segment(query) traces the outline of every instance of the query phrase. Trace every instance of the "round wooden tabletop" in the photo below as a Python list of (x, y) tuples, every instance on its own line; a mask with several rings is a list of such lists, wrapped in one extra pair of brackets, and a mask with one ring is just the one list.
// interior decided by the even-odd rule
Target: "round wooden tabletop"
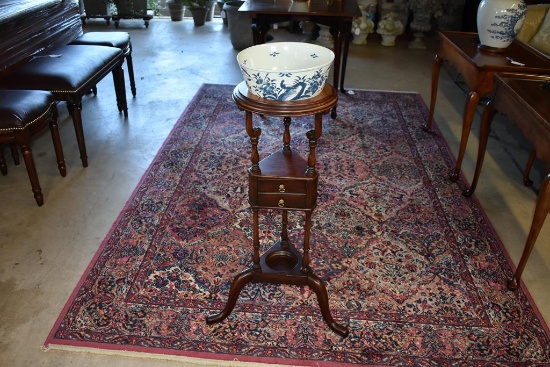
[(265, 99), (252, 94), (248, 89), (244, 81), (235, 87), (233, 94), (233, 100), (241, 110), (247, 111), (263, 115), (271, 116), (292, 117), (304, 116), (328, 113), (336, 104), (338, 100), (338, 94), (334, 87), (328, 83), (326, 83), (321, 93), (314, 97), (306, 99), (294, 101), (280, 101)]

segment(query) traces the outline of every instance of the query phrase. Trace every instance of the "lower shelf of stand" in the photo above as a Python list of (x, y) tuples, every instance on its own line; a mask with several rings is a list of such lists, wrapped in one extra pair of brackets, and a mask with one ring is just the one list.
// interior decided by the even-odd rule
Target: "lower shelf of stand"
[(272, 276), (283, 275), (286, 279), (290, 276), (308, 276), (302, 272), (302, 255), (290, 242), (283, 246), (281, 241), (278, 241), (260, 257), (261, 274), (270, 274), (270, 278)]
[(345, 339), (349, 334), (349, 329), (335, 321), (330, 313), (327, 290), (322, 280), (313, 273), (311, 269), (302, 269), (302, 255), (296, 250), (292, 244), (288, 243), (288, 250), (283, 248), (280, 241), (276, 243), (261, 256), (260, 261), (260, 269), (250, 268), (243, 271), (236, 276), (232, 283), (227, 303), (225, 307), (220, 313), (206, 317), (206, 323), (211, 324), (219, 322), (226, 318), (232, 311), (235, 305), (240, 292), (246, 284), (253, 282), (296, 285), (309, 287), (315, 292), (320, 308), (322, 316), (329, 327), (336, 333)]

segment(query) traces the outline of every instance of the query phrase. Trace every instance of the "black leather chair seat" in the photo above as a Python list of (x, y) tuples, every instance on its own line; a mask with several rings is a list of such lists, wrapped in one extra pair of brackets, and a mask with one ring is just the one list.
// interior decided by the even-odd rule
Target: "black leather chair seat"
[(124, 50), (130, 46), (130, 37), (129, 33), (125, 32), (116, 32), (88, 32), (77, 38), (70, 43), (72, 45), (99, 45), (118, 48)]
[(42, 55), (17, 68), (11, 73), (0, 80), (0, 88), (9, 89), (22, 89), (51, 91), (56, 101), (65, 101), (74, 124), (82, 162), (84, 168), (88, 165), (81, 114), (82, 97), (90, 91), (100, 81), (108, 74), (112, 72), (118, 107), (119, 111), (123, 111), (126, 118), (128, 114), (122, 64), (124, 60), (124, 54), (119, 48), (103, 46), (66, 45), (50, 51), (47, 55)]
[(8, 89), (34, 89), (50, 91), (62, 99), (64, 95), (86, 92), (114, 68), (116, 64), (121, 62), (123, 56), (122, 51), (116, 48), (101, 46), (68, 45), (54, 50), (47, 55), (38, 57), (18, 68), (12, 73), (0, 80), (0, 87)]
[(16, 165), (19, 164), (19, 158), (14, 147), (18, 145), (21, 150), (36, 202), (40, 207), (43, 203), (43, 197), (33, 156), (30, 147), (31, 137), (49, 124), (57, 160), (59, 172), (62, 176), (66, 176), (66, 168), (57, 123), (57, 109), (54, 97), (50, 92), (37, 90), (0, 90), (0, 170), (3, 175), (7, 175), (7, 167), (1, 143), (9, 143), (12, 148), (12, 152)]
[(55, 103), (55, 99), (51, 93), (37, 90), (0, 90), (0, 132), (5, 132), (25, 129), (30, 127), (34, 124), (42, 119), (47, 112), (50, 106)]
[(136, 88), (133, 68), (131, 39), (128, 32), (108, 31), (110, 32), (88, 32), (77, 38), (70, 43), (72, 45), (98, 45), (118, 48), (123, 51), (127, 62), (128, 75), (129, 75), (131, 90), (134, 97), (136, 96)]

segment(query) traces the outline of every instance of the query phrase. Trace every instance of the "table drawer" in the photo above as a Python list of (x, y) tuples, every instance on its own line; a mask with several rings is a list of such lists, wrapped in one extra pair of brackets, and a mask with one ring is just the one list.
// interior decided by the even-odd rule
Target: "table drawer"
[(258, 193), (257, 197), (257, 201), (256, 205), (264, 207), (282, 208), (297, 209), (307, 209), (311, 206), (306, 202), (307, 196), (304, 194), (291, 194), (269, 193)]
[(257, 187), (259, 193), (290, 193), (305, 194), (307, 190), (307, 180), (277, 179), (258, 179), (257, 182), (258, 186)]

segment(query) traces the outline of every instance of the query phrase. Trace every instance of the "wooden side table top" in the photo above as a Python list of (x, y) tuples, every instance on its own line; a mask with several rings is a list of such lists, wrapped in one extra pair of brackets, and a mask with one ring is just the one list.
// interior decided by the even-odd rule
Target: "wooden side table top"
[(462, 161), (464, 156), (476, 108), (481, 98), (494, 91), (494, 74), (504, 72), (528, 74), (550, 75), (550, 57), (540, 52), (517, 39), (513, 41), (511, 45), (499, 52), (493, 52), (485, 50), (479, 48), (478, 34), (470, 32), (448, 32), (440, 32), (440, 45), (433, 64), (432, 73), (432, 83), (429, 115), (425, 129), (429, 130), (433, 121), (438, 85), (439, 75), (442, 62), (447, 61), (461, 74), (466, 84), (470, 89), (463, 116), (461, 139), (455, 166), (450, 178), (452, 182), (457, 181), (460, 173)]
[(479, 48), (479, 39), (477, 33), (465, 32), (440, 32), (440, 45), (438, 50), (437, 57), (449, 62), (463, 77), (465, 82), (471, 90), (481, 98), (494, 90), (494, 73), (501, 72), (550, 75), (550, 57), (540, 52), (526, 44), (516, 39), (506, 48), (501, 52), (490, 52)]
[(550, 90), (543, 89), (543, 83), (547, 82), (550, 83), (550, 76), (545, 76), (509, 74), (501, 74), (495, 76), (496, 88), (494, 103), (494, 108), (498, 111), (507, 115), (522, 132), (526, 139), (530, 141), (537, 153), (537, 157), (545, 162), (550, 172)]
[[(516, 39), (506, 48), (501, 52), (492, 52), (479, 49), (479, 39), (477, 33), (468, 32), (440, 31), (440, 48), (439, 53), (441, 57), (447, 56), (453, 59), (457, 56), (447, 53), (447, 48), (450, 47), (460, 55), (460, 57), (475, 67), (480, 72), (492, 71), (505, 72), (515, 72), (539, 74), (544, 74), (549, 72), (550, 68), (550, 58), (537, 50), (522, 42)], [(524, 66), (513, 64), (511, 60), (524, 64)]]
[(315, 115), (328, 113), (336, 104), (338, 100), (338, 95), (336, 89), (328, 83), (326, 83), (321, 93), (313, 98), (295, 101), (278, 101), (261, 98), (249, 92), (245, 82), (243, 81), (233, 90), (233, 99), (239, 108), (246, 111), (263, 115), (279, 117), (293, 117)]

